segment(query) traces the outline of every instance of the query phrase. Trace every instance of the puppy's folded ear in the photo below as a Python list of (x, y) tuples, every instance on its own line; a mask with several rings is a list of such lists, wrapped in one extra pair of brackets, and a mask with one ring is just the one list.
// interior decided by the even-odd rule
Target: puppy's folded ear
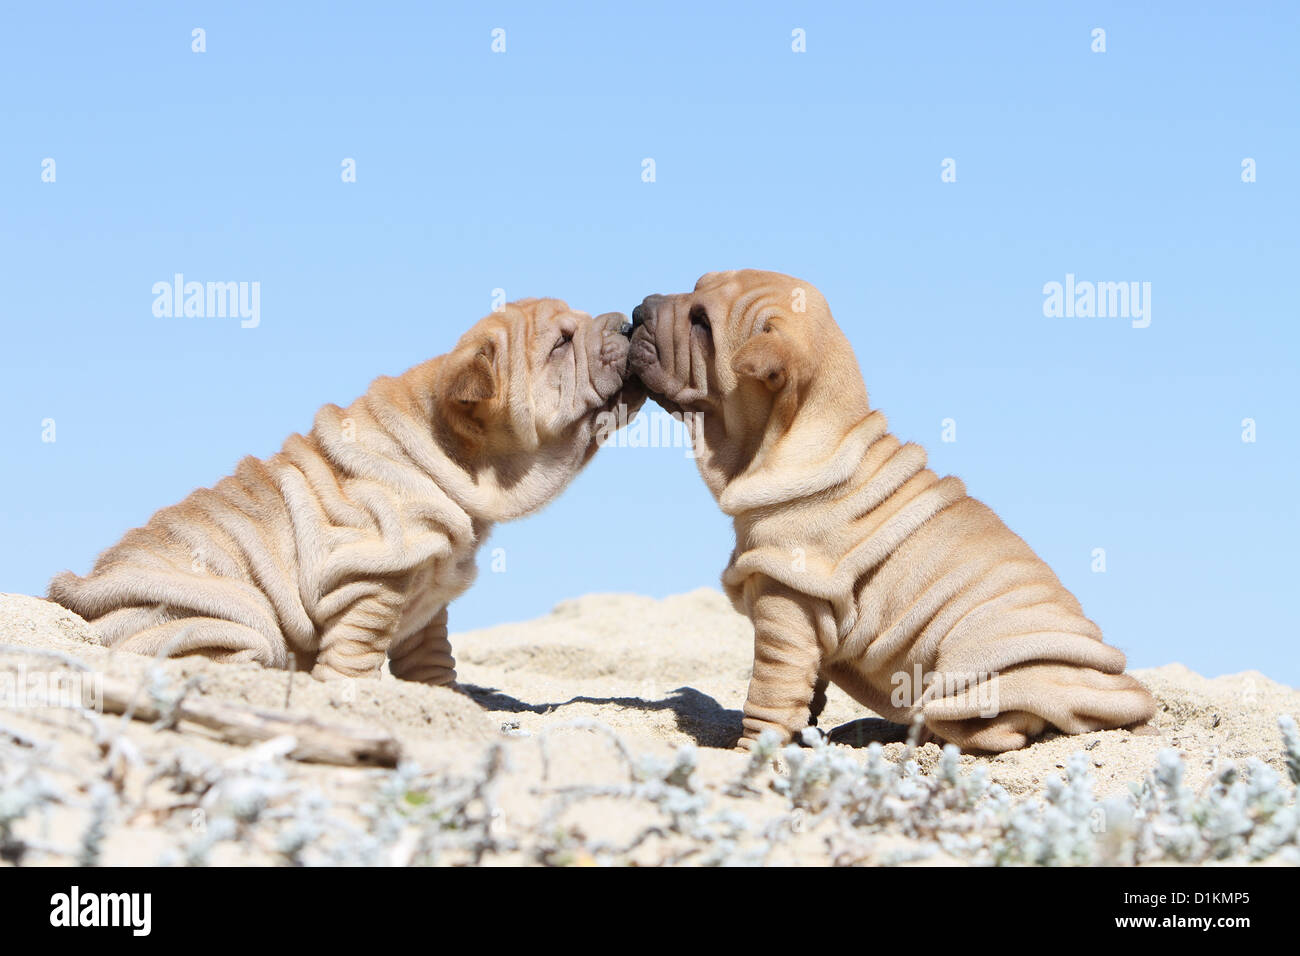
[(483, 427), (480, 411), (481, 404), (496, 397), (499, 385), (495, 364), (495, 344), (490, 342), (475, 347), (458, 348), (447, 356), (439, 370), (435, 390), (438, 406), (442, 416), (457, 433), (468, 439), (482, 435)]
[(463, 404), (472, 404), (492, 398), (496, 392), (496, 374), (493, 366), (489, 346), (485, 347), (476, 352), (450, 356), (444, 380), (445, 385), (444, 396), (447, 401)]
[(769, 321), (762, 331), (755, 333), (736, 353), (731, 362), (731, 369), (739, 377), (757, 380), (773, 392), (781, 391), (788, 383), (802, 379), (805, 360), (798, 346), (780, 327), (776, 321)]

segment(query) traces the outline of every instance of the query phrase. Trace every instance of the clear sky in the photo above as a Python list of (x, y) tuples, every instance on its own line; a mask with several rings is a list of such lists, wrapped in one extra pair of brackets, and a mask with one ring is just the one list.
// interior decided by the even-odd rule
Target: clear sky
[[(505, 291), (508, 298), (555, 295), (586, 311), (631, 310), (646, 293), (686, 291), (704, 271), (751, 266), (796, 274), (820, 287), (855, 347), (871, 397), (901, 437), (924, 443), (938, 472), (958, 474), (1047, 560), (1135, 667), (1180, 661), (1208, 675), (1254, 668), (1300, 685), (1297, 515), (1300, 211), (1300, 4), (951, 3), (353, 4), (42, 2), (4, 5), (0, 30), (0, 590), (41, 594), (57, 570), (88, 571), (96, 554), (161, 507), (229, 473), (243, 454), (270, 455), (325, 402), (348, 403), (378, 374), (393, 374), (443, 351)], [(563, 498), (534, 518), (497, 528), (488, 547), (504, 548), (504, 574), (481, 551), (479, 583), (450, 608), (452, 631), (541, 615), (563, 597), (612, 590), (664, 595), (716, 583), (732, 546), (731, 530), (680, 448), (605, 448)], [(259, 320), (155, 316), (153, 285), (180, 273), (188, 280), (260, 283)], [(1149, 282), (1149, 326), (1123, 316), (1045, 316), (1046, 284)], [(505, 53), (493, 53), (493, 29), (505, 30)]]

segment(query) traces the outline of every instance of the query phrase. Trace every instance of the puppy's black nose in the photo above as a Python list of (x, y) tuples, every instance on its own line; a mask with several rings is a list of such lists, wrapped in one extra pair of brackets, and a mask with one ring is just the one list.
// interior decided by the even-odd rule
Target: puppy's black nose
[(634, 328), (643, 324), (649, 323), (655, 319), (659, 307), (665, 297), (657, 294), (653, 294), (646, 297), (632, 312), (632, 320)]
[(618, 312), (610, 312), (596, 316), (594, 322), (605, 332), (612, 332), (626, 337), (630, 335), (632, 327), (623, 314)]

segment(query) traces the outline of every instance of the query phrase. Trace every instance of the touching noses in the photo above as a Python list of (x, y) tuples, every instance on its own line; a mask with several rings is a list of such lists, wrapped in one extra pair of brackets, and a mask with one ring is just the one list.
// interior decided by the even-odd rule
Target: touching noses
[(665, 298), (660, 295), (650, 295), (645, 298), (642, 303), (635, 307), (632, 313), (632, 328), (636, 327), (653, 321), (657, 314), (659, 304)]
[(597, 316), (594, 321), (602, 326), (607, 331), (612, 331), (624, 337), (629, 337), (634, 325), (628, 322), (622, 313), (612, 312)]

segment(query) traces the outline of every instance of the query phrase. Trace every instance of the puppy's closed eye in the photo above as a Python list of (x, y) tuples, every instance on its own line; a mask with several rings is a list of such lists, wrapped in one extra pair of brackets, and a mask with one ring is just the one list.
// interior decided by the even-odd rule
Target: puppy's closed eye
[(564, 332), (560, 336), (554, 345), (551, 351), (553, 355), (561, 351), (572, 342), (572, 333)]
[(702, 328), (704, 332), (711, 334), (711, 326), (706, 308), (702, 305), (696, 304), (690, 310), (689, 316), (692, 326)]

